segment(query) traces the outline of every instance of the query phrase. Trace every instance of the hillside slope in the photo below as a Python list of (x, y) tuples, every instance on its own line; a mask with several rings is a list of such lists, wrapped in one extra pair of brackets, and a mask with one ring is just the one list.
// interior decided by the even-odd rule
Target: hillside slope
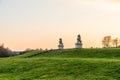
[(120, 48), (110, 48), (108, 49), (72, 49), (58, 50), (49, 51), (46, 53), (41, 55), (41, 52), (39, 56), (39, 54), (31, 57), (50, 57), (65, 58), (118, 58), (119, 60), (120, 56)]
[[(120, 49), (69, 49), (65, 50), (59, 50), (51, 51), (41, 55), (36, 55), (37, 53), (41, 54), (41, 52), (37, 51), (32, 54), (32, 55), (36, 54), (35, 55), (30, 58), (16, 57), (6, 58), (0, 59), (0, 80), (120, 80), (120, 55)], [(28, 52), (27, 54), (29, 54)]]
[(13, 57), (24, 58), (30, 56), (32, 56), (38, 54), (42, 52), (41, 50), (32, 50), (34, 51), (26, 52), (26, 53), (15, 56)]

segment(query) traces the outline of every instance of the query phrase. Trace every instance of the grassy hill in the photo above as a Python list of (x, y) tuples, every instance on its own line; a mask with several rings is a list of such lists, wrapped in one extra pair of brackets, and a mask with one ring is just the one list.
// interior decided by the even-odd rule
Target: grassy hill
[(120, 58), (120, 48), (114, 48), (112, 49), (71, 49), (61, 50), (57, 50), (51, 51), (46, 53), (48, 54), (40, 55), (41, 56), (37, 55), (32, 57), (49, 57), (64, 58)]
[[(37, 51), (30, 52), (25, 55), (25, 54), (19, 56), (7, 58), (1, 58), (0, 61), (0, 80), (120, 80), (120, 49), (67, 49), (65, 50), (57, 50), (49, 51), (45, 52)], [(23, 57), (31, 56), (32, 53), (32, 57), (30, 58), (25, 58)]]

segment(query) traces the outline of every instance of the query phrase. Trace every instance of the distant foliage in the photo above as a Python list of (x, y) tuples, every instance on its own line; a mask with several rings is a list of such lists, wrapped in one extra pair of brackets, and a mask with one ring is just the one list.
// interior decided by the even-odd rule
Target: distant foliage
[(0, 45), (0, 57), (8, 57), (13, 55), (11, 50), (9, 48), (5, 48), (4, 45)]
[(120, 42), (118, 38), (116, 38), (112, 40), (113, 46), (114, 48), (114, 46), (117, 47), (118, 47), (118, 45)]
[(102, 44), (104, 48), (105, 48), (115, 47), (113, 48), (117, 47), (116, 48), (120, 46), (120, 44), (119, 46), (120, 40), (118, 38), (112, 39), (112, 37), (110, 36), (105, 36), (102, 41)]
[(111, 47), (111, 45), (112, 37), (110, 36), (105, 36), (102, 41), (103, 47), (107, 48)]

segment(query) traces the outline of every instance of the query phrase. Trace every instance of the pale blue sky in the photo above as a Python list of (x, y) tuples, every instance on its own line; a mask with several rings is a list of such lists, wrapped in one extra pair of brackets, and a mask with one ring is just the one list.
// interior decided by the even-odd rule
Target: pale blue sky
[(73, 48), (76, 41), (76, 38), (77, 34), (81, 34), (82, 39), (83, 41), (84, 47), (90, 47), (92, 46), (97, 47), (101, 47), (101, 42), (102, 38), (106, 35), (111, 35), (115, 38), (120, 36), (120, 3), (113, 0), (94, 0), (90, 1), (78, 0), (0, 0), (0, 36), (1, 38), (0, 43), (5, 43), (5, 46), (10, 48), (13, 50), (23, 50), (27, 48), (50, 48), (57, 48), (58, 43), (58, 39), (61, 37), (63, 38), (64, 42), (66, 48)]

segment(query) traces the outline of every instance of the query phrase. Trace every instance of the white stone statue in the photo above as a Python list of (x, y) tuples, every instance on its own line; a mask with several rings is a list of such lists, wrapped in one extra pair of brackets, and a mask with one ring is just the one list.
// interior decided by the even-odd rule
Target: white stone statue
[(64, 49), (64, 44), (63, 46), (62, 38), (60, 38), (59, 41), (58, 49)]
[(79, 34), (77, 37), (77, 43), (75, 43), (75, 48), (82, 48), (82, 44), (81, 37)]

